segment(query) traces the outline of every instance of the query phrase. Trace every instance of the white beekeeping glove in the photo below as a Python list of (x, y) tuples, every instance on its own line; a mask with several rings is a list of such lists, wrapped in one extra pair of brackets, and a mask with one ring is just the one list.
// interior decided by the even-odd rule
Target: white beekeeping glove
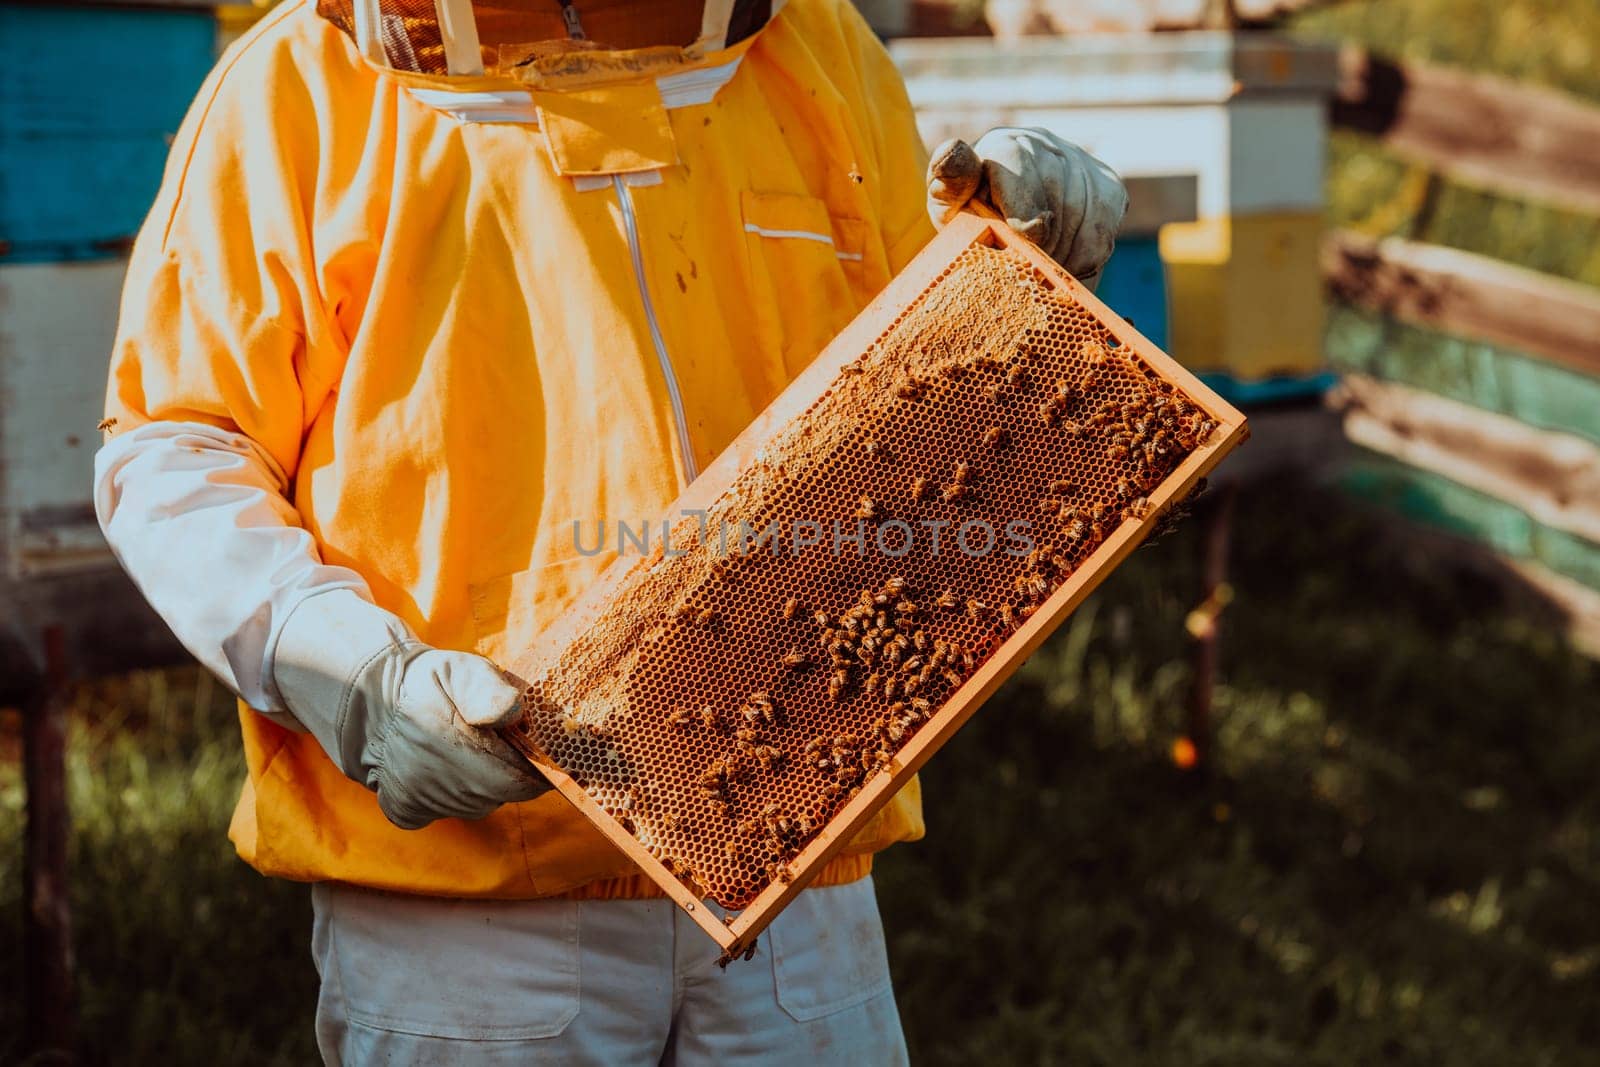
[(382, 812), (399, 828), (415, 829), (441, 818), (480, 819), (506, 803), (533, 799), (551, 786), (491, 728), (512, 724), (521, 712), (520, 692), (490, 661), (469, 653), (437, 650), (419, 641), (402, 620), (347, 588), (313, 596), (296, 606), (283, 624), (274, 659), (274, 681), (289, 712), (312, 734), (347, 776), (375, 791)]
[(1116, 172), (1081, 148), (1042, 128), (994, 128), (973, 144), (951, 138), (935, 149), (928, 171), (928, 210), (935, 224), (941, 227), (974, 197), (989, 204), (1019, 232), (1091, 289), (1112, 252), (1128, 203), (1127, 192)]

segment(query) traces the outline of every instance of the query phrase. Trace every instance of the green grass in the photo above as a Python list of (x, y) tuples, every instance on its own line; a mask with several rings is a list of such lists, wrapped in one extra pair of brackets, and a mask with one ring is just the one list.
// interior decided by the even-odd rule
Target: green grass
[[(75, 703), (68, 761), (68, 790), (73, 822), (71, 859), (82, 1034), (88, 1063), (298, 1065), (316, 1059), (308, 1025), (316, 984), (309, 953), (310, 907), (305, 887), (261, 879), (237, 860), (224, 834), (244, 771), (232, 698), (203, 671), (149, 671), (85, 686)], [(21, 783), (14, 761), (0, 766), (0, 1063), (12, 1061), (20, 1038), (20, 971)]]
[(1600, 848), (1593, 834), (1600, 796), (1592, 771), (1600, 749), (1593, 694), (1600, 673), (1470, 575), (1419, 553), (1335, 497), (1275, 487), (1242, 499), (1234, 603), (1227, 614), (1215, 773), (1209, 781), (1177, 770), (1165, 756), (1182, 726), (1181, 623), (1194, 582), (1192, 534), (1140, 554), (927, 770), (929, 841), (887, 854), (879, 873), (902, 1003), (919, 1061), (959, 1064), (1002, 1053), (1016, 1062), (1183, 1064), (1369, 1063), (1544, 1064), (1584, 1062), (1600, 1034), (1589, 1007), (1600, 990), (1600, 919), (1590, 906), (1600, 880)]
[[(1330, 494), (1278, 484), (1241, 497), (1236, 554), (1237, 600), (1227, 613), (1213, 775), (1183, 774), (1166, 756), (1181, 727), (1184, 616), (1196, 582), (1194, 526), (1136, 556), (926, 770), (929, 839), (885, 853), (877, 874), (902, 1010), (918, 1062), (1210, 1064), (1346, 1063), (1559, 1064), (1584, 1062), (1600, 1036), (1591, 1008), (1600, 992), (1600, 916), (1591, 906), (1600, 883), (1600, 724), (1592, 713), (1600, 669), (1566, 649), (1548, 625), (1506, 606), (1494, 590)], [(87, 1060), (136, 1064), (307, 1063), (314, 989), (305, 888), (262, 880), (233, 858), (223, 834), (241, 770), (230, 703), (193, 670), (104, 682), (80, 699), (70, 756), (77, 917)], [(0, 1035), (17, 1034), (17, 782), (9, 765), (0, 771), (0, 936)]]

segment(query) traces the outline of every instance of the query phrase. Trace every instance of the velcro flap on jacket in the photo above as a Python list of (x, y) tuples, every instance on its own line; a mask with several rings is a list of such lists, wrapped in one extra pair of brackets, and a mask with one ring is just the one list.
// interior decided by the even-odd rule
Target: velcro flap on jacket
[(566, 176), (626, 174), (672, 166), (678, 162), (675, 140), (659, 88), (652, 78), (641, 81), (560, 92), (534, 92), (534, 97), (557, 174)]

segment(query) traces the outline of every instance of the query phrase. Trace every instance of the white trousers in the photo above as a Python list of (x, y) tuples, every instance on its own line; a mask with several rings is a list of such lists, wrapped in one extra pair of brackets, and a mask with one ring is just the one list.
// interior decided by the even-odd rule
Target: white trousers
[(667, 900), (487, 902), (399, 896), (330, 883), (314, 885), (313, 952), (322, 982), (315, 1026), (321, 1055), (329, 1065), (623, 1065), (752, 1063), (820, 1067), (831, 1064), (897, 1065), (909, 1062), (892, 990), (872, 881), (868, 878), (846, 885), (805, 891), (761, 934), (756, 957), (717, 968), (718, 946)]

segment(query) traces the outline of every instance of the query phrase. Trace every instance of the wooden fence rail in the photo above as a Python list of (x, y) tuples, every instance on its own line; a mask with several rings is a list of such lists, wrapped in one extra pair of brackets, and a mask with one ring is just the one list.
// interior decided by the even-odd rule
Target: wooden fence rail
[(1400, 156), (1428, 165), (1445, 177), (1511, 197), (1532, 199), (1580, 212), (1600, 214), (1600, 108), (1561, 91), (1526, 85), (1509, 79), (1417, 63), (1399, 64), (1357, 48), (1346, 48), (1341, 55), (1342, 84), (1331, 115), (1334, 125), (1371, 134)]
[(1338, 230), (1324, 244), (1323, 268), (1332, 296), (1345, 303), (1401, 321), (1451, 334), (1511, 347), (1588, 375), (1600, 376), (1600, 290), (1455, 249), (1392, 238), (1378, 239)]

